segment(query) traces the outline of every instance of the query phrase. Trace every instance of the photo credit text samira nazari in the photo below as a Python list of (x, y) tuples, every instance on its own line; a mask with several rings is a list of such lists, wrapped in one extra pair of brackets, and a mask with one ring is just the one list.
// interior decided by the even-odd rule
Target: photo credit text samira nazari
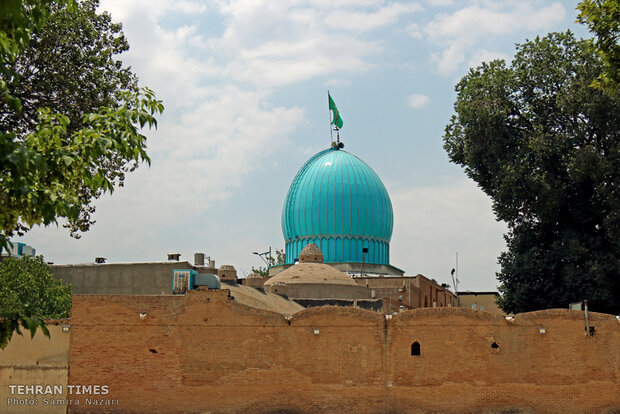
[(7, 399), (7, 406), (50, 406), (69, 405), (76, 406), (80, 405), (103, 406), (119, 405), (119, 400), (110, 398), (109, 393), (109, 387), (106, 385), (51, 385), (35, 384), (31, 385), (17, 384), (8, 385), (10, 395)]

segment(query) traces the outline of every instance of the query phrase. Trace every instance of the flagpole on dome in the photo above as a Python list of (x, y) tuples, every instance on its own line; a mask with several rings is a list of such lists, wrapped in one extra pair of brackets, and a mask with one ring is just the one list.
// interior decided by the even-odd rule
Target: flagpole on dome
[(332, 118), (332, 114), (330, 105), (330, 101), (331, 99), (329, 89), (328, 91), (328, 111), (330, 135), (330, 146), (333, 142), (333, 130), (331, 124), (333, 123)]
[[(342, 148), (345, 146), (340, 142), (339, 135), (339, 131), (343, 125), (343, 121), (341, 117), (333, 99), (328, 90), (328, 99), (329, 109), (333, 114), (333, 118), (331, 118), (330, 125), (334, 125), (333, 130), (337, 131), (337, 139), (335, 145), (338, 148)], [(330, 136), (333, 140), (332, 128), (330, 128)]]

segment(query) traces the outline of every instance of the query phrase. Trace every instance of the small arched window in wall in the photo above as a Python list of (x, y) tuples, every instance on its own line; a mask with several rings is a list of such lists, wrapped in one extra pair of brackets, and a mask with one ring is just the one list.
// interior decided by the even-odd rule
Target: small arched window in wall
[(424, 307), (428, 307), (428, 298), (425, 294), (424, 301)]
[(414, 356), (420, 356), (420, 346), (419, 342), (415, 341), (411, 346), (411, 355)]

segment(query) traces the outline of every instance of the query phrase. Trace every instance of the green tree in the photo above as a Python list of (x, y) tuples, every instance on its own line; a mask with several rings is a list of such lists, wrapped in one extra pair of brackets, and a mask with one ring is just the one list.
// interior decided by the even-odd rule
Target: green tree
[[(29, 326), (38, 322), (42, 323), (44, 319), (54, 319), (69, 318), (71, 306), (71, 286), (62, 284), (61, 280), (55, 279), (42, 257), (27, 257), (21, 258), (7, 258), (0, 262), (0, 318), (17, 319), (25, 319), (24, 326), (30, 330)], [(5, 325), (5, 330), (0, 331), (0, 349), (7, 345), (12, 335), (13, 329), (7, 330)], [(17, 329), (18, 335), (22, 332)], [(15, 324), (18, 329), (19, 324)]]
[[(56, 217), (66, 217), (73, 236), (79, 237), (78, 231), (86, 231), (94, 221), (91, 216), (94, 211), (93, 201), (103, 193), (123, 184), (126, 172), (134, 170), (141, 161), (147, 161), (145, 139), (136, 126), (155, 125), (154, 114), (161, 111), (162, 107), (150, 90), (138, 91), (136, 76), (114, 57), (129, 48), (119, 24), (113, 24), (108, 13), (96, 13), (98, 0), (84, 0), (71, 10), (59, 5), (50, 5), (51, 13), (42, 25), (33, 30), (29, 44), (13, 59), (7, 62), (9, 76), (4, 79), (10, 94), (20, 102), (20, 110), (16, 111), (7, 100), (0, 108), (0, 119), (8, 143), (0, 169), (5, 174), (6, 180), (0, 179), (0, 187), (8, 190), (5, 198), (0, 198), (0, 225), (6, 238), (16, 232), (21, 234), (34, 224), (48, 224), (56, 222)], [(22, 168), (29, 162), (36, 163), (35, 167)], [(25, 206), (19, 210), (11, 209), (10, 205)], [(24, 148), (33, 149), (34, 153), (24, 152)], [(38, 158), (44, 151), (45, 158)]]
[(50, 13), (50, 8), (54, 3), (59, 6), (68, 4), (68, 1), (58, 0), (5, 0), (0, 3), (0, 76), (0, 97), (6, 102), (15, 110), (19, 110), (21, 105), (18, 99), (11, 95), (8, 91), (6, 79), (11, 79), (14, 75), (11, 71), (11, 64), (17, 56), (28, 44), (32, 31), (40, 28)]
[(16, 112), (6, 105), (0, 106), (0, 117), (4, 127), (22, 136), (33, 131), (37, 123), (39, 107), (48, 107), (67, 116), (69, 120), (68, 132), (80, 130), (84, 113), (95, 112), (101, 106), (116, 106), (121, 103), (117, 98), (120, 91), (137, 91), (137, 77), (116, 58), (130, 48), (123, 34), (121, 24), (113, 23), (107, 12), (97, 13), (98, 0), (82, 0), (74, 9), (68, 10), (58, 5), (52, 6), (52, 12), (41, 27), (32, 33), (29, 43), (16, 57), (9, 69), (16, 75), (8, 86), (12, 95), (20, 100), (21, 110)]
[(578, 6), (579, 13), (578, 18), (579, 22), (587, 25), (596, 36), (594, 44), (600, 54), (605, 66), (604, 70), (594, 82), (594, 85), (610, 92), (617, 90), (620, 83), (620, 2), (617, 0), (583, 0)]
[[(34, 225), (49, 225), (64, 217), (73, 232), (87, 230), (90, 224), (91, 201), (104, 192), (112, 192), (122, 181), (124, 172), (131, 170), (140, 162), (150, 161), (146, 152), (146, 138), (141, 132), (143, 127), (157, 127), (156, 115), (163, 111), (163, 105), (148, 88), (137, 90), (134, 76), (111, 56), (128, 48), (119, 26), (111, 24), (108, 15), (97, 16), (94, 11), (96, 3), (89, 0), (78, 4), (71, 0), (7, 0), (0, 3), (0, 95), (2, 102), (0, 129), (0, 251), (7, 245), (9, 237), (27, 230)], [(28, 313), (6, 315), (0, 322), (0, 344), (4, 343), (20, 325), (28, 328), (33, 336), (38, 326), (46, 332), (42, 319)], [(68, 30), (74, 23), (77, 36)], [(54, 56), (58, 50), (67, 57)], [(58, 66), (49, 60), (59, 59)], [(86, 106), (76, 110), (76, 104)]]
[[(18, 55), (28, 44), (32, 31), (39, 29), (49, 14), (52, 4), (64, 5), (68, 3), (61, 0), (57, 1), (51, 0), (8, 0), (0, 2), (0, 99), (13, 110), (17, 112), (21, 111), (21, 102), (9, 92), (8, 83), (15, 80), (16, 75), (12, 69), (12, 64)], [(20, 325), (28, 329), (33, 336), (39, 326), (48, 337), (49, 333), (42, 320), (21, 314), (6, 314), (0, 321), (0, 349), (5, 347), (14, 331), (20, 333)], [(5, 128), (0, 125), (0, 172), (2, 172), (10, 142), (15, 137)], [(5, 236), (6, 230), (0, 226), (0, 254), (8, 241)], [(2, 187), (0, 187), (0, 200), (6, 199), (6, 195)]]
[(465, 171), (492, 200), (496, 217), (508, 224), (509, 231), (505, 238), (509, 249), (498, 258), (502, 270), (497, 274), (502, 294), (500, 305), (505, 312), (521, 312), (554, 307), (564, 308), (571, 302), (587, 299), (594, 310), (620, 314), (620, 93), (605, 94), (589, 85), (602, 73), (604, 64), (590, 42), (576, 39), (569, 32), (551, 34), (517, 46), (517, 52), (510, 66), (498, 59), (470, 71), (456, 86), (455, 114), (445, 129), (444, 146), (451, 161), (464, 167)]

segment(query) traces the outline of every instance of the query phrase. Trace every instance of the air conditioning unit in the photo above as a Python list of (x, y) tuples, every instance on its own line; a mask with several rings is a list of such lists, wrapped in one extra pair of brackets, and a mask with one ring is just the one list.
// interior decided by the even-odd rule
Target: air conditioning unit
[(198, 273), (197, 271), (190, 269), (173, 269), (172, 292), (174, 294), (185, 294), (189, 290), (194, 290), (194, 279)]

